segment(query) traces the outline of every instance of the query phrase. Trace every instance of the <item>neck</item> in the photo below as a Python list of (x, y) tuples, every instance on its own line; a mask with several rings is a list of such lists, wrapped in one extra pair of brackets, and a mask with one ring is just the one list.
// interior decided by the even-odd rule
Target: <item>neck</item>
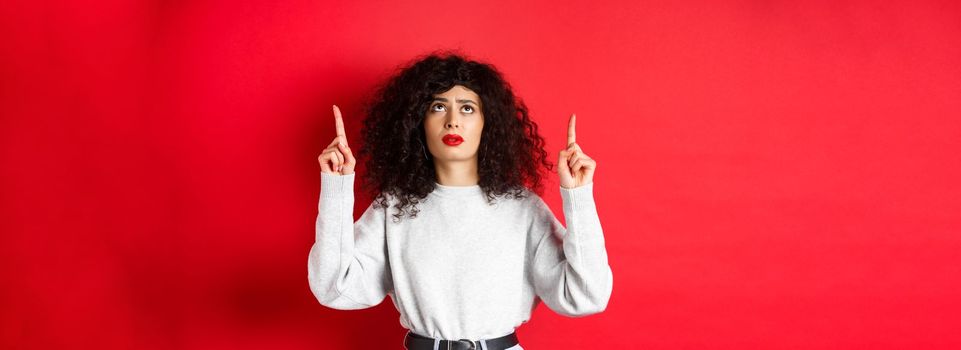
[(477, 166), (477, 157), (468, 160), (450, 161), (439, 161), (435, 158), (435, 170), (437, 177), (437, 183), (447, 186), (471, 186), (479, 184), (479, 178)]

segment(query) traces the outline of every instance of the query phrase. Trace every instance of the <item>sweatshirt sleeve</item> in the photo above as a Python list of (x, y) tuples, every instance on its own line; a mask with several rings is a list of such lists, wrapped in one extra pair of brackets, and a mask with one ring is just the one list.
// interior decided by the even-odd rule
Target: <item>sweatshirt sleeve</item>
[(315, 241), (310, 250), (308, 261), (308, 278), (310, 289), (321, 305), (336, 309), (349, 310), (368, 308), (379, 304), (392, 288), (386, 256), (385, 225), (385, 208), (376, 209), (373, 202), (357, 221), (353, 221), (353, 207), (354, 199), (353, 186), (355, 174), (343, 175), (321, 173), (321, 188), (316, 225)]
[(608, 261), (604, 238), (593, 196), (593, 182), (572, 189), (560, 188), (567, 228), (563, 227), (541, 198), (537, 196), (535, 222), (532, 228), (535, 239), (532, 269), (535, 291), (548, 307), (559, 314), (571, 317), (580, 317), (602, 312), (606, 309), (612, 290), (613, 276)]

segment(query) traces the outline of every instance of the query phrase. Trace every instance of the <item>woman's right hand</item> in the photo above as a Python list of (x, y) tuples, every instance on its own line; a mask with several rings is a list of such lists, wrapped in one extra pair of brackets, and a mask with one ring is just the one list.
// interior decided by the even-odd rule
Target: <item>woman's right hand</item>
[(346, 175), (353, 174), (356, 162), (347, 143), (342, 115), (338, 107), (333, 104), (333, 111), (335, 119), (336, 131), (337, 134), (333, 141), (321, 154), (318, 158), (322, 172), (331, 174)]

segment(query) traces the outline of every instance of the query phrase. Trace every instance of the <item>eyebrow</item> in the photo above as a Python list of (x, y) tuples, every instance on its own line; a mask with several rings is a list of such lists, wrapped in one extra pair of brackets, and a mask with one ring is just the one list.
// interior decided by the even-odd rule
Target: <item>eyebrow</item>
[[(469, 103), (478, 104), (472, 100), (466, 99), (457, 99), (456, 102), (461, 103)], [(445, 98), (439, 97), (435, 97), (434, 96), (433, 101), (436, 101), (449, 102), (449, 100)]]

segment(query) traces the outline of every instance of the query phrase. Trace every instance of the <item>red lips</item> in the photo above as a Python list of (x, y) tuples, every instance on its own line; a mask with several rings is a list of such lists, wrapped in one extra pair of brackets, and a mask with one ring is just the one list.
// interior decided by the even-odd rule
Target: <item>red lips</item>
[(442, 139), (442, 140), (445, 144), (450, 146), (454, 146), (458, 145), (463, 142), (463, 138), (460, 136), (456, 134), (446, 134)]

